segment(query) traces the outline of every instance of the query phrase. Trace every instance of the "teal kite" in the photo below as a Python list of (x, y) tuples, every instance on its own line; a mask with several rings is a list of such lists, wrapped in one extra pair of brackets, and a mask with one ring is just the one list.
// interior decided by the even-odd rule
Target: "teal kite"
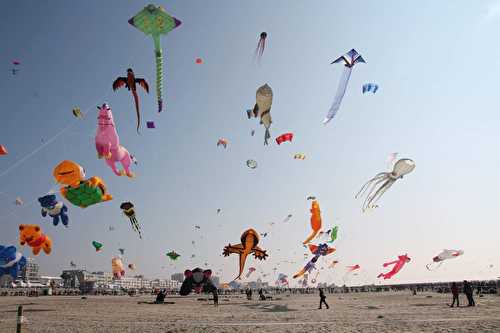
[(163, 76), (163, 56), (160, 41), (161, 35), (165, 35), (174, 29), (181, 25), (181, 21), (167, 13), (163, 7), (150, 4), (142, 10), (127, 22), (147, 35), (151, 35), (154, 41), (156, 65), (156, 87), (158, 104), (159, 108), (158, 112), (162, 112), (163, 101), (162, 94), (163, 86), (162, 88)]

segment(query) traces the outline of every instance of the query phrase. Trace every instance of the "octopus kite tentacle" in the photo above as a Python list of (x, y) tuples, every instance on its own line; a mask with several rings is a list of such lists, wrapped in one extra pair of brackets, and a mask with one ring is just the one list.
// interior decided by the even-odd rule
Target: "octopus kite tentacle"
[(377, 181), (381, 179), (385, 178), (385, 177), (387, 173), (385, 172), (384, 172), (377, 174), (377, 175), (365, 183), (362, 187), (358, 192), (355, 197), (356, 199), (361, 196), (363, 196), (367, 189)]
[(162, 50), (160, 49), (155, 51), (156, 65), (156, 88), (157, 92), (158, 108), (158, 112), (162, 112), (163, 102), (162, 94), (163, 86), (163, 59)]

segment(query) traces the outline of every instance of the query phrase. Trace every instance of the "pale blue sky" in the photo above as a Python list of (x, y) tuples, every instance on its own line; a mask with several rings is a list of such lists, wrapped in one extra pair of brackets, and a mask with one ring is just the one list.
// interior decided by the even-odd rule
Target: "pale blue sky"
[[(340, 225), (338, 251), (327, 259), (341, 261), (335, 270), (320, 273), (319, 281), (341, 283), (346, 265), (361, 264), (364, 272), (350, 280), (351, 284), (374, 282), (384, 263), (406, 252), (413, 260), (390, 283), (500, 277), (500, 227), (498, 223), (499, 189), (498, 80), (500, 73), (500, 47), (497, 42), (500, 25), (500, 6), (493, 1), (369, 1), (357, 2), (325, 1), (163, 1), (157, 3), (184, 23), (161, 40), (165, 56), (165, 92), (167, 111), (159, 115), (156, 110), (153, 40), (129, 25), (126, 21), (150, 2), (144, 1), (10, 1), (4, 2), (0, 21), (2, 114), (0, 143), (8, 147), (10, 154), (0, 158), (1, 210), (0, 244), (17, 244), (19, 223), (39, 223), (54, 242), (54, 253), (37, 257), (44, 274), (57, 275), (73, 261), (90, 270), (110, 270), (110, 260), (120, 246), (126, 248), (126, 262), (135, 262), (139, 273), (158, 278), (208, 262), (215, 271), (223, 267), (223, 281), (230, 281), (237, 273), (237, 257), (221, 258), (223, 246), (239, 241), (241, 232), (250, 226), (270, 234), (259, 244), (271, 254), (266, 262), (247, 261), (247, 266), (261, 267), (268, 273), (274, 267), (290, 276), (304, 264), (302, 242), (310, 232), (307, 195), (317, 195), (325, 226)], [(54, 227), (49, 219), (42, 218), (36, 198), (55, 187), (51, 169), (63, 159), (74, 159), (86, 169), (88, 176), (102, 176), (115, 200), (82, 210), (69, 204), (70, 228)], [(97, 105), (107, 101), (112, 108), (122, 144), (138, 159), (136, 180), (115, 176), (102, 160), (97, 160), (94, 144)], [(380, 201), (380, 209), (362, 215), (360, 201), (353, 196), (367, 179), (386, 169), (386, 155), (395, 151), (416, 161), (416, 170), (393, 186)], [(272, 137), (291, 130), (296, 135), (292, 144), (263, 146), (263, 131), (256, 120), (247, 120), (245, 111), (255, 103), (255, 89), (266, 82), (274, 89)], [(125, 91), (112, 92), (111, 83), (129, 67), (150, 82), (151, 94), (140, 93), (143, 120), (154, 120), (157, 128), (136, 134), (132, 96)], [(331, 103), (343, 67), (329, 63), (353, 47), (368, 61), (355, 67), (339, 113), (326, 127), (321, 124)], [(462, 248), (466, 255), (444, 264), (439, 271), (428, 272), (424, 266), (444, 248)], [(134, 202), (145, 238), (140, 241), (118, 209), (121, 201)], [(267, 47), (259, 67), (252, 59), (259, 33), (268, 31)], [(72, 122), (74, 126), (22, 162), (18, 162)], [(373, 81), (380, 85), (377, 95), (361, 95), (361, 85)], [(172, 266), (164, 254), (173, 248), (183, 256)], [(75, 120), (70, 111), (75, 105), (88, 112), (84, 120)], [(10, 74), (12, 58), (23, 62), (18, 76)], [(230, 140), (227, 150), (215, 147), (219, 136)], [(95, 254), (90, 241), (102, 241), (105, 250)], [(247, 168), (244, 162), (251, 157), (260, 164), (254, 171)], [(304, 162), (292, 159), (298, 151), (308, 155)], [(16, 195), (24, 198), (25, 206), (13, 206)], [(281, 222), (289, 213), (294, 215), (288, 225)], [(283, 260), (296, 260), (296, 264), (276, 264)], [(204, 59), (204, 65), (194, 64), (196, 56)]]

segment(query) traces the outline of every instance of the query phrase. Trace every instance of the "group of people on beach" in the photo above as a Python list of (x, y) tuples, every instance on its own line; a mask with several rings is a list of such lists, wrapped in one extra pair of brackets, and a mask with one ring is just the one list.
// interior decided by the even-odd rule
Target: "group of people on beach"
[[(466, 296), (468, 301), (468, 306), (475, 306), (475, 302), (473, 298), (473, 289), (470, 283), (466, 280), (464, 280), (463, 283), (463, 292)], [(456, 300), (456, 307), (459, 307), (459, 290), (458, 286), (454, 281), (451, 286), (451, 292), (453, 296), (453, 300), (451, 305), (449, 306), (453, 308)]]

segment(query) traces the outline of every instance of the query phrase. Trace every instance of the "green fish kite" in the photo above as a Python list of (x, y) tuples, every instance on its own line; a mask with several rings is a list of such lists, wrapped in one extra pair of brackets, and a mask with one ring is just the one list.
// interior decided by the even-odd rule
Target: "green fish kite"
[(326, 242), (328, 243), (332, 243), (337, 239), (338, 227), (339, 226), (336, 226), (331, 230), (330, 235), (330, 241)]
[(161, 35), (165, 35), (174, 29), (181, 25), (181, 21), (170, 15), (160, 6), (156, 6), (151, 3), (128, 21), (131, 25), (138, 29), (147, 35), (151, 35), (154, 41), (156, 64), (156, 81), (157, 87), (156, 87), (159, 112), (162, 112), (163, 102), (162, 94), (163, 86), (162, 88), (163, 76), (163, 56), (160, 41)]

